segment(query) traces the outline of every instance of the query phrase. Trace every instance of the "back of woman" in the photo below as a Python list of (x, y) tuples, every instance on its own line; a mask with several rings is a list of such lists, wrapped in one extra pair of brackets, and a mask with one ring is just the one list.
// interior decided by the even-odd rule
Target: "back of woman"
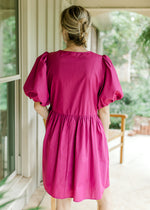
[[(38, 57), (25, 83), (24, 88), (25, 94), (29, 97), (34, 100), (36, 110), (42, 117), (46, 119), (46, 131), (43, 144), (43, 183), (46, 191), (52, 196), (57, 199), (57, 209), (63, 209), (63, 204), (66, 209), (70, 209), (70, 205), (69, 200), (65, 201), (64, 199), (71, 198), (76, 202), (88, 199), (102, 200), (103, 191), (110, 186), (109, 173), (109, 156), (106, 131), (109, 127), (109, 112), (105, 115), (103, 115), (103, 110), (108, 109), (108, 105), (113, 102), (122, 98), (123, 94), (116, 71), (110, 59), (107, 55), (100, 55), (91, 51), (86, 50), (87, 37), (91, 21), (89, 12), (82, 7), (78, 6), (71, 6), (63, 11), (61, 15), (61, 22), (63, 37), (67, 45), (66, 49), (53, 52), (45, 52)], [(105, 210), (107, 205), (104, 204), (98, 207)], [(51, 105), (48, 111), (46, 105)]]

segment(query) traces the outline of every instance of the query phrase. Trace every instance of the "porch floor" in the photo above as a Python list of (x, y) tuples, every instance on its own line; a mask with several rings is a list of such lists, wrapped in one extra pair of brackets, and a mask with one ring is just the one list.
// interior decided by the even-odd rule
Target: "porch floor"
[[(111, 206), (110, 210), (149, 210), (150, 208), (150, 148), (150, 136), (146, 135), (136, 135), (131, 137), (127, 136), (128, 130), (125, 134), (124, 153), (124, 157), (123, 164), (119, 163), (120, 151), (119, 147), (109, 153), (110, 161), (110, 177), (111, 199)], [(50, 210), (50, 197), (45, 191), (41, 182), (41, 186), (35, 191), (28, 203), (23, 209), (24, 210), (38, 206), (42, 207), (43, 210)], [(97, 202), (94, 200), (87, 200), (89, 199), (79, 202), (72, 202), (72, 210), (92, 210), (97, 209)], [(109, 148), (110, 147), (120, 142), (119, 138), (108, 144)]]

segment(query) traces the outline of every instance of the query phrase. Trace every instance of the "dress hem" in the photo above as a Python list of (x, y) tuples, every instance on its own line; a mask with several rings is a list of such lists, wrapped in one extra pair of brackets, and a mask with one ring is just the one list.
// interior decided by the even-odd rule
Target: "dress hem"
[(48, 190), (45, 188), (45, 191), (52, 197), (56, 199), (60, 199), (73, 198), (73, 202), (80, 202), (87, 199), (94, 200), (98, 200), (102, 199), (103, 194), (105, 189), (109, 187), (111, 185), (109, 184), (104, 187), (102, 193), (101, 191), (101, 196), (99, 197), (93, 197), (95, 196), (91, 197), (93, 196), (86, 197), (79, 199), (74, 198), (72, 195), (64, 196), (56, 196)]

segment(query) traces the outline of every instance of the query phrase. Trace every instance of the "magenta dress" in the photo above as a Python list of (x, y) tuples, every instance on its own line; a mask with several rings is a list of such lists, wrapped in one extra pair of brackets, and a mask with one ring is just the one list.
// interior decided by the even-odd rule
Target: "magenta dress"
[(43, 157), (42, 155), (43, 181), (44, 187), (48, 194), (57, 199), (72, 198), (76, 203), (85, 199), (101, 199), (105, 188), (110, 187), (109, 172), (109, 154), (107, 141), (102, 123), (97, 114), (97, 110), (117, 100), (122, 99), (123, 95), (122, 89), (115, 69), (110, 59), (107, 55), (100, 55), (91, 51), (83, 52), (78, 52), (58, 50), (54, 52), (45, 52), (37, 58), (35, 63), (24, 85), (24, 90), (25, 94), (36, 102), (40, 102), (42, 106), (46, 106), (50, 104), (49, 114), (46, 124), (46, 131), (43, 143)]

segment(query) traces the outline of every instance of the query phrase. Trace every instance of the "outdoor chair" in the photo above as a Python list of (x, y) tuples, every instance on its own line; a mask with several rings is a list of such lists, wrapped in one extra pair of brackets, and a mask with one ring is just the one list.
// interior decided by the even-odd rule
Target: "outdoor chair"
[[(125, 121), (128, 116), (125, 114), (110, 114), (110, 117), (117, 117), (121, 118), (121, 128), (119, 129), (109, 129), (109, 135), (108, 142), (112, 141), (113, 140), (114, 140), (119, 137), (121, 138), (121, 142), (118, 144), (114, 146), (109, 149), (109, 152), (119, 147), (120, 147), (120, 163), (124, 162), (123, 161), (123, 152), (124, 142), (125, 126)], [(51, 197), (51, 210), (56, 210), (56, 205), (55, 198)], [(44, 124), (46, 124), (46, 120), (44, 120)]]
[(119, 129), (109, 129), (109, 135), (108, 142), (109, 142), (116, 139), (116, 138), (120, 137), (121, 139), (120, 143), (114, 146), (109, 149), (109, 152), (119, 147), (120, 147), (120, 165), (123, 161), (123, 157), (124, 143), (125, 127), (125, 123), (127, 117), (129, 117), (125, 114), (117, 114), (113, 113), (115, 114), (110, 114), (110, 117), (115, 117), (119, 118), (117, 117), (121, 118), (121, 128)]

